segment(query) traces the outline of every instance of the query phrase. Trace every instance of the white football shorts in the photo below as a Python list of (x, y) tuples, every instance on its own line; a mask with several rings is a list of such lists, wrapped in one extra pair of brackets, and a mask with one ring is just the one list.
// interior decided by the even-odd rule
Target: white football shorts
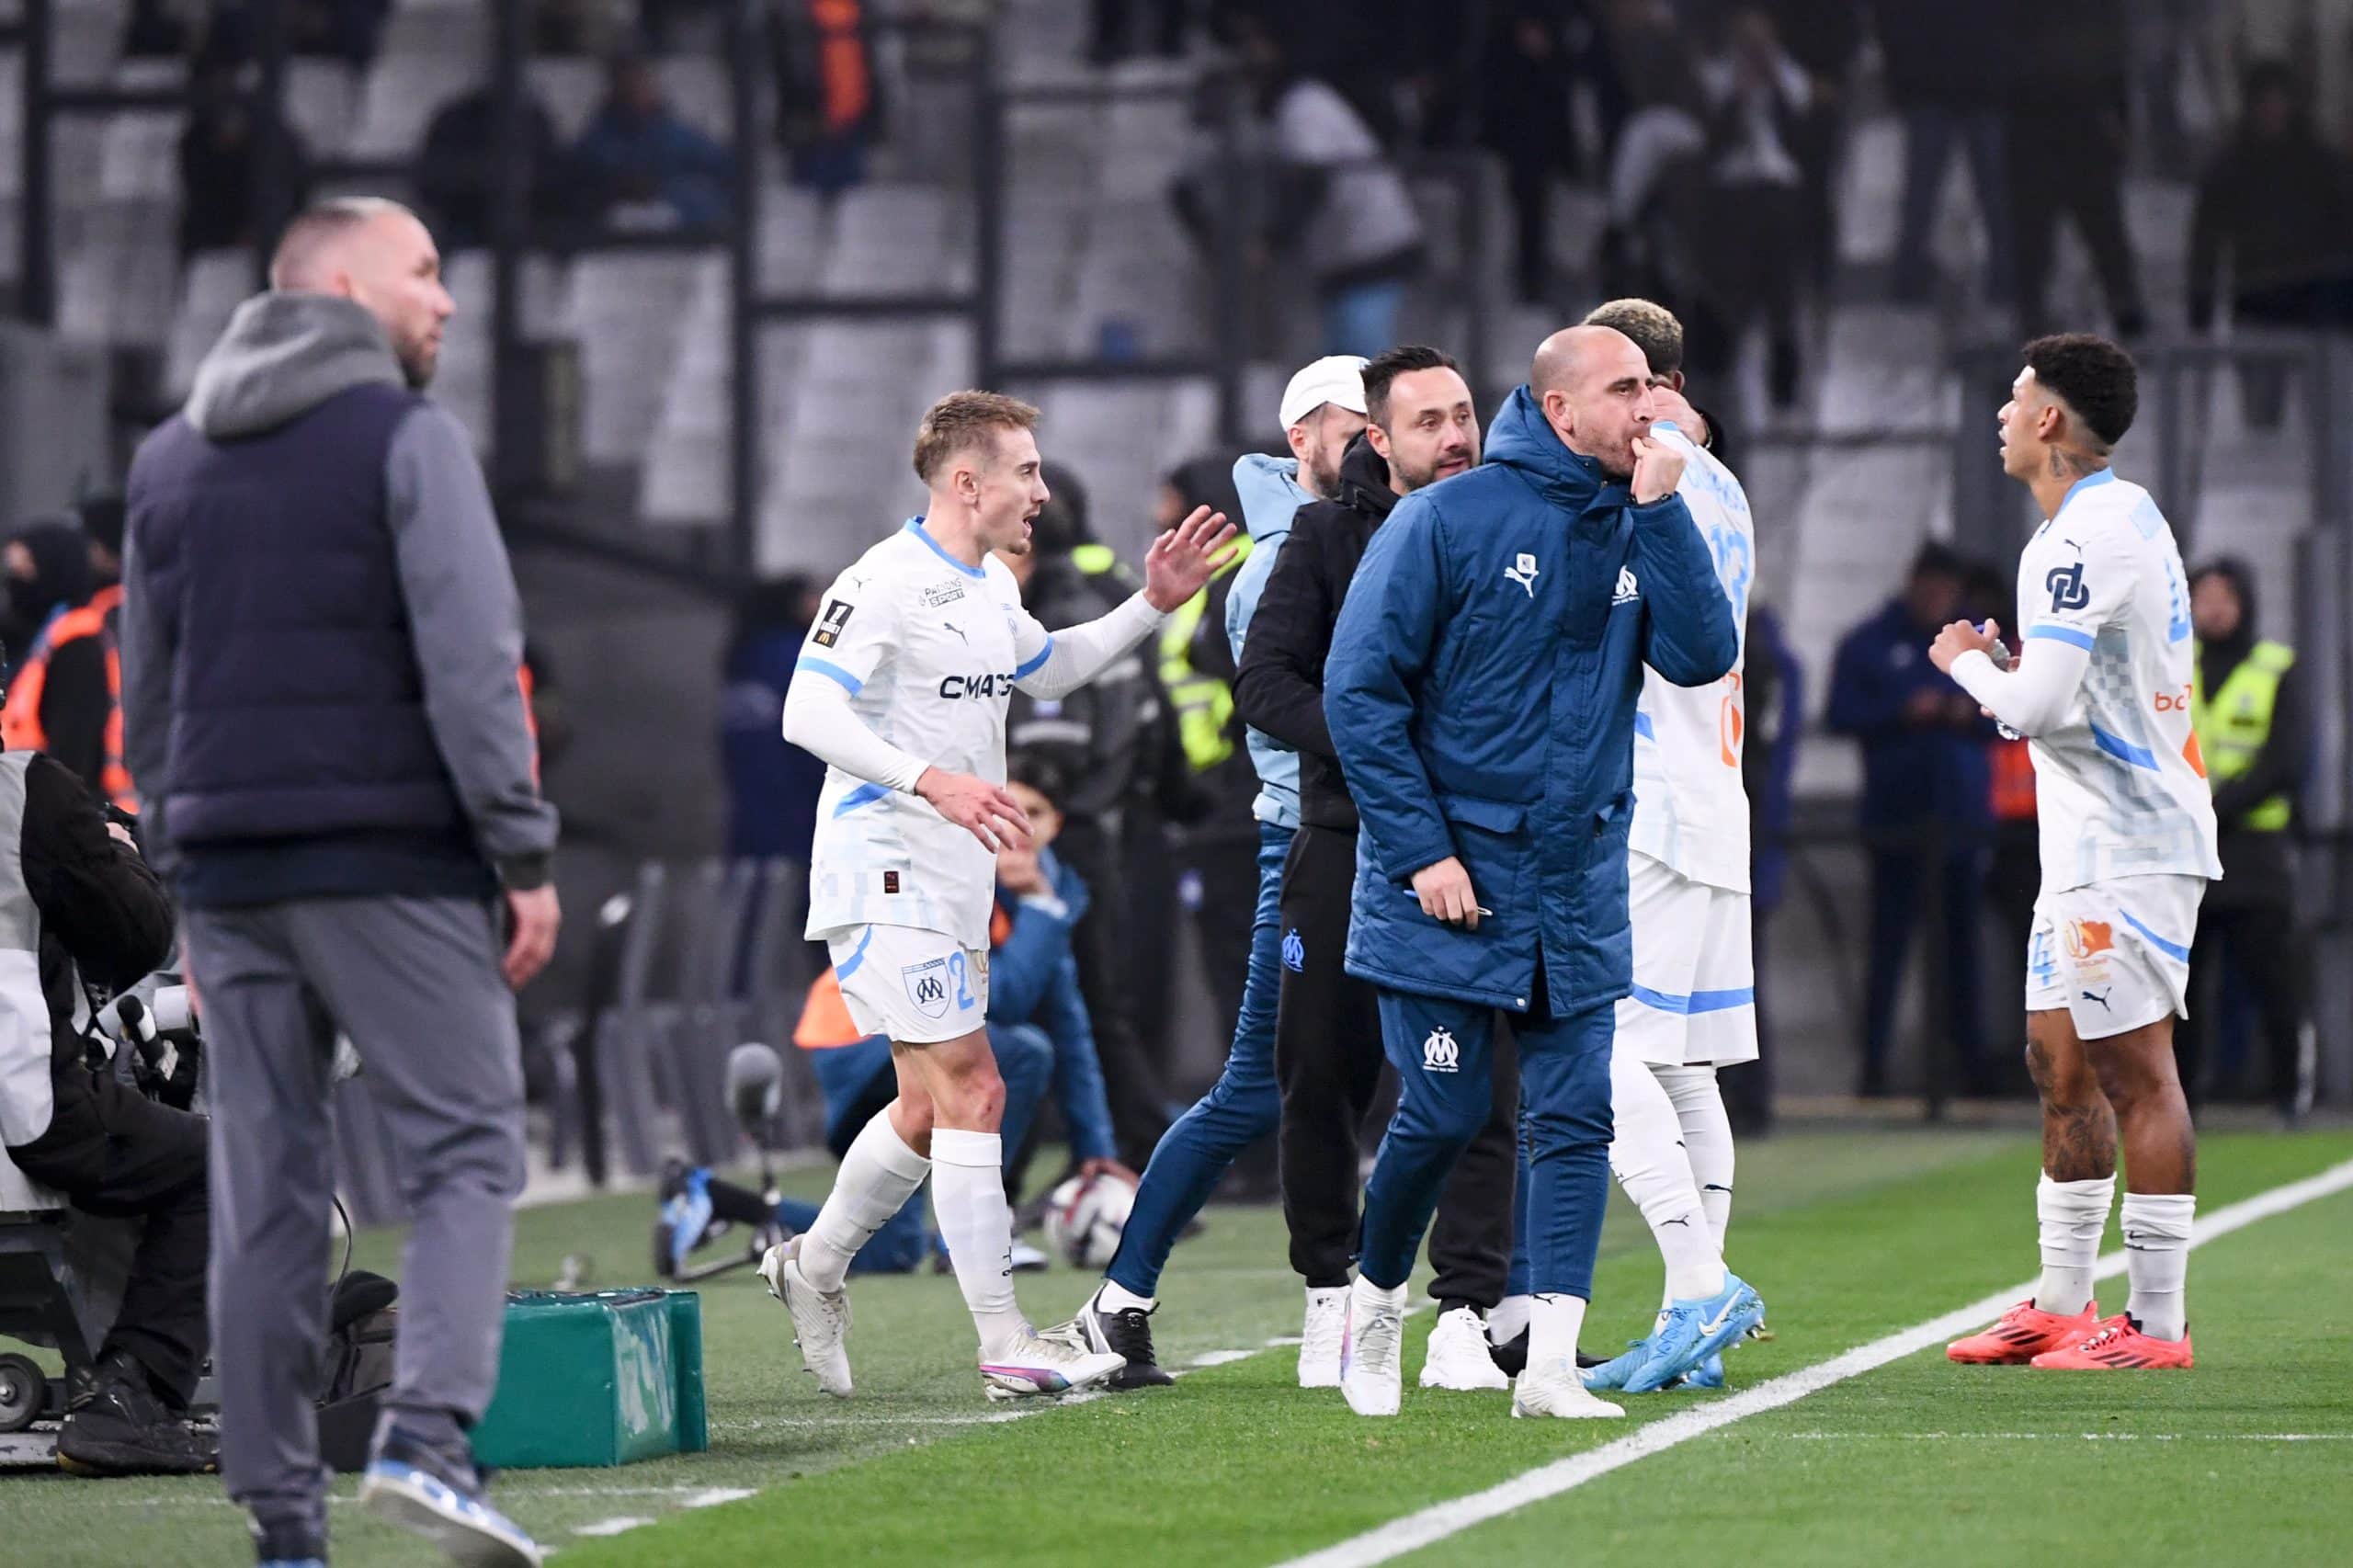
[(2025, 1006), (2029, 1012), (2068, 1009), (2079, 1039), (2102, 1039), (2142, 1028), (2172, 1015), (2186, 1017), (2190, 950), (2206, 879), (2181, 874), (2154, 874), (2099, 882), (2059, 892), (2044, 892), (2038, 900), (2028, 949)]
[(926, 929), (887, 924), (850, 927), (828, 942), (842, 996), (854, 1024), (866, 1034), (881, 1034), (901, 1044), (920, 1045), (952, 1040), (985, 1027), (989, 954), (961, 947), (951, 936)]
[(1615, 1048), (1656, 1066), (1722, 1065), (1751, 1061), (1757, 1057), (1750, 896), (1688, 880), (1645, 854), (1629, 856), (1629, 892), (1632, 949), (1633, 994), (1616, 1004)]

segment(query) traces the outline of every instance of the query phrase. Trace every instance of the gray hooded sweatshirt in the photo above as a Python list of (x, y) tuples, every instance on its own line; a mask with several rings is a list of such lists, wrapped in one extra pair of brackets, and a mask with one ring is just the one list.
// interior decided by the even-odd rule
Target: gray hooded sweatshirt
[[(539, 795), (534, 748), (517, 687), (523, 640), (520, 603), (499, 528), (472, 444), (460, 422), (438, 405), (419, 400), (394, 427), (385, 462), (385, 510), (429, 727), (479, 850), (508, 888), (531, 888), (546, 881), (557, 834), (557, 812)], [(228, 444), (272, 431), (342, 392), (364, 384), (404, 385), (403, 370), (381, 325), (366, 309), (339, 296), (272, 291), (246, 301), (199, 369), (183, 417), (208, 442)], [(143, 467), (166, 431), (157, 432), (131, 470), (121, 633), (125, 745), (151, 849), (165, 866), (174, 858), (163, 804), (173, 790), (168, 770), (177, 629), (156, 594), (143, 590), (139, 532)]]

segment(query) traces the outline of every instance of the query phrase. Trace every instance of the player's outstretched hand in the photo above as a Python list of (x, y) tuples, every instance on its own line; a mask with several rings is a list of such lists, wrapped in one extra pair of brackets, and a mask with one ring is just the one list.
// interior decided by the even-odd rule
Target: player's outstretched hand
[(1983, 627), (1963, 619), (1950, 623), (1938, 634), (1929, 650), (1931, 661), (1939, 672), (1949, 674), (1960, 655), (1971, 651), (1984, 652), (2000, 663), (2006, 660), (2006, 648), (1997, 656), (1995, 651), (2000, 647), (2000, 629), (1997, 623), (1989, 619)]
[(1412, 879), (1413, 891), (1426, 914), (1446, 924), (1458, 925), (1471, 930), (1476, 930), (1481, 913), (1467, 870), (1457, 857), (1449, 857), (1416, 872)]
[(1234, 557), (1231, 543), (1236, 530), (1224, 515), (1199, 505), (1177, 526), (1156, 538), (1146, 555), (1144, 597), (1155, 610), (1167, 614), (1183, 605)]
[(976, 777), (930, 767), (918, 778), (915, 792), (948, 820), (970, 831), (993, 854), (1005, 847), (1026, 848), (1031, 843), (1032, 828), (1018, 802), (1006, 790)]
[(1637, 504), (1649, 505), (1675, 493), (1686, 466), (1683, 455), (1666, 445), (1645, 437), (1636, 437), (1632, 443), (1635, 459), (1635, 467), (1631, 482), (1632, 495)]

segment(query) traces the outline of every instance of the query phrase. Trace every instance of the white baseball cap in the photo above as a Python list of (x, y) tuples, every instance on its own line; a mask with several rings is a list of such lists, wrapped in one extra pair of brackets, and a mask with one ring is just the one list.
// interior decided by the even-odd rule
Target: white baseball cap
[(1336, 355), (1315, 359), (1296, 372), (1286, 386), (1279, 407), (1280, 424), (1287, 429), (1302, 421), (1327, 402), (1361, 415), (1367, 411), (1361, 372), (1368, 362), (1362, 356)]

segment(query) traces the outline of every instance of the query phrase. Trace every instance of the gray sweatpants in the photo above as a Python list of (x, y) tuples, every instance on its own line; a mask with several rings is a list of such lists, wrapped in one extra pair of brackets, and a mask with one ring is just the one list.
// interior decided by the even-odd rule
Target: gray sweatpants
[(356, 1043), (369, 1085), (394, 1132), (404, 1194), (415, 1225), (404, 1256), (392, 1408), (436, 1437), (479, 1419), (494, 1390), (511, 1244), (511, 1204), (524, 1185), (523, 1085), (514, 1001), (498, 969), (498, 936), (490, 905), (461, 899), (391, 897), (301, 901), (255, 908), (187, 912), (188, 953), (203, 1009), (211, 1113), (211, 1305), (222, 1407), (221, 1471), (228, 1492), (259, 1519), (324, 1530), (327, 1473), (318, 1460), (314, 1412), (326, 1329), (333, 1154), (328, 1075), (337, 1028)]

